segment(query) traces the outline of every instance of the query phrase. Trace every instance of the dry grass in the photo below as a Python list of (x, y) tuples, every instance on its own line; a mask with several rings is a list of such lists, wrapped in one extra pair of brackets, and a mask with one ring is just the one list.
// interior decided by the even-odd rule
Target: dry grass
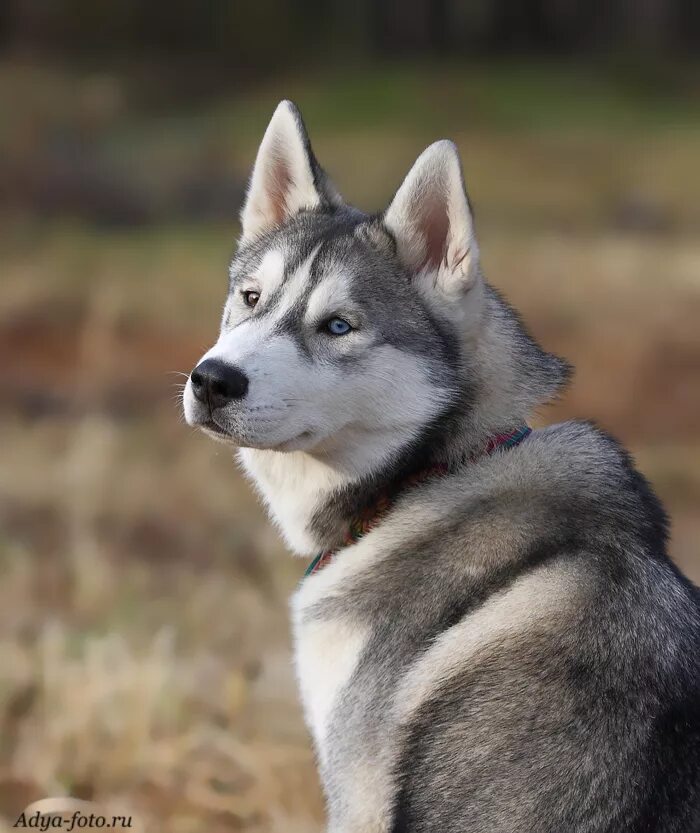
[[(289, 652), (287, 599), (303, 567), (286, 556), (228, 455), (181, 424), (175, 371), (187, 371), (214, 335), (234, 230), (213, 225), (116, 232), (7, 216), (0, 237), (3, 270), (0, 297), (0, 732), (0, 831), (9, 828), (23, 806), (46, 795), (70, 794), (95, 800), (110, 811), (133, 813), (147, 830), (191, 833), (239, 830), (310, 833), (321, 828), (322, 810), (313, 762), (296, 699)], [(548, 132), (490, 133), (482, 126), (458, 135), (479, 214), (486, 273), (523, 311), (538, 338), (577, 364), (578, 374), (569, 395), (543, 418), (593, 417), (629, 444), (674, 515), (673, 556), (699, 581), (700, 467), (698, 371), (700, 367), (700, 251), (695, 193), (687, 184), (698, 132), (660, 132), (650, 142), (643, 136)], [(420, 144), (425, 127), (401, 133), (390, 123), (372, 132), (366, 127), (346, 136), (321, 130), (319, 148), (353, 199), (379, 206)], [(615, 225), (616, 211), (638, 184), (671, 225), (642, 234), (625, 232)]]
[[(269, 551), (278, 549), (261, 526), (238, 538), (230, 561), (225, 550), (245, 512), (241, 506), (230, 513), (229, 526), (212, 535), (214, 552), (197, 552), (206, 539), (190, 541), (185, 553), (159, 552), (154, 511), (162, 512), (163, 481), (147, 472), (157, 461), (129, 460), (130, 431), (103, 417), (89, 416), (53, 435), (48, 446), (63, 445), (42, 468), (26, 474), (20, 490), (3, 485), (3, 497), (16, 499), (34, 530), (16, 528), (12, 502), (5, 503), (9, 532), (2, 548), (3, 581), (0, 592), (4, 637), (0, 645), (3, 672), (0, 701), (6, 731), (3, 760), (4, 808), (9, 820), (30, 799), (67, 793), (125, 807), (151, 830), (210, 830), (215, 829), (286, 830), (303, 823), (311, 831), (320, 813), (313, 766), (295, 702), (286, 636), (284, 598), (291, 584), (284, 576), (268, 577)], [(12, 432), (16, 454), (27, 465), (27, 454), (41, 452), (41, 443)], [(153, 538), (136, 547), (128, 539), (147, 517), (154, 523)], [(186, 518), (170, 524), (174, 536), (188, 534)], [(237, 491), (221, 479), (218, 484), (230, 502)], [(223, 522), (224, 505), (209, 507)], [(198, 479), (215, 491), (215, 479)], [(202, 464), (187, 469), (196, 478)], [(35, 531), (48, 540), (28, 540)], [(262, 562), (246, 566), (246, 560), (259, 557)], [(187, 435), (184, 444), (198, 445)]]

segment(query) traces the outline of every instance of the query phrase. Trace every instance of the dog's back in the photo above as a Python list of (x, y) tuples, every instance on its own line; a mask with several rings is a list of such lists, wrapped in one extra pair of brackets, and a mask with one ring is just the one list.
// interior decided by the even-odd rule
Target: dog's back
[[(397, 760), (393, 831), (557, 831), (689, 833), (700, 829), (700, 614), (697, 591), (679, 575), (665, 555), (665, 518), (647, 484), (612, 441), (587, 426), (567, 424), (535, 434), (526, 445), (492, 464), (503, 469), (477, 498), (465, 501), (459, 525), (445, 535), (445, 547), (430, 547), (429, 569), (411, 583), (424, 592), (434, 586), (434, 606), (448, 616), (460, 610), (458, 623), (423, 635), (430, 643), (398, 688), (397, 708), (404, 713), (404, 731)], [(487, 566), (478, 577), (451, 588), (451, 577), (485, 538), (492, 553), (511, 551), (507, 567)], [(525, 487), (514, 493), (512, 483)]]
[[(379, 818), (391, 819), (391, 831), (584, 833), (690, 833), (700, 828), (700, 614), (697, 591), (677, 573), (665, 553), (666, 521), (659, 503), (618, 445), (588, 424), (568, 423), (534, 433), (522, 446), (469, 465), (459, 477), (431, 480), (406, 495), (378, 528), (301, 587), (297, 599), (297, 633), (303, 682), (307, 651), (315, 651), (327, 634), (325, 673), (333, 675), (332, 652), (343, 665), (343, 634), (364, 634), (361, 646), (351, 644), (354, 671), (342, 688), (323, 736), (317, 739), (333, 817), (357, 817), (356, 829), (383, 830)], [(361, 772), (374, 772), (370, 784)]]

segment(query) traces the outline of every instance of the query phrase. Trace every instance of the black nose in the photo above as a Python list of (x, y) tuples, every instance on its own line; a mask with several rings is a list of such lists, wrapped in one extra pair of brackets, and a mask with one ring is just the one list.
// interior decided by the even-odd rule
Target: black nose
[(242, 371), (217, 359), (207, 359), (199, 364), (192, 372), (190, 376), (193, 393), (198, 400), (208, 405), (211, 411), (225, 406), (232, 400), (244, 398), (248, 388), (248, 379)]

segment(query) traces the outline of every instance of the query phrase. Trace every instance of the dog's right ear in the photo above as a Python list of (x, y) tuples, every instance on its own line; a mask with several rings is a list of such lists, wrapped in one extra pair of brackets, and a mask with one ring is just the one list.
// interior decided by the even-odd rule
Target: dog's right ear
[(242, 232), (241, 241), (246, 242), (283, 223), (302, 210), (333, 206), (341, 203), (341, 199), (316, 160), (298, 108), (292, 102), (284, 100), (277, 106), (260, 145), (251, 177), (247, 196), (241, 214)]

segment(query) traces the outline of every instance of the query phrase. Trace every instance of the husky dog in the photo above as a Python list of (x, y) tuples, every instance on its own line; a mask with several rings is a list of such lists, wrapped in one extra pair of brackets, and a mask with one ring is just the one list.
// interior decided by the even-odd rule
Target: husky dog
[(569, 367), (535, 343), (504, 299), (484, 281), (458, 154), (450, 141), (438, 141), (421, 154), (385, 212), (369, 216), (345, 204), (316, 161), (299, 113), (289, 101), (279, 104), (261, 143), (242, 214), (242, 240), (233, 261), (219, 339), (191, 373), (183, 398), (186, 419), (212, 437), (232, 444), (291, 549), (302, 556), (326, 553), (302, 582), (292, 602), (298, 680), (327, 801), (329, 833), (696, 833), (700, 830), (700, 593), (667, 559), (667, 516), (649, 486), (618, 443), (589, 423), (567, 422), (527, 434), (526, 417), (563, 388)]

